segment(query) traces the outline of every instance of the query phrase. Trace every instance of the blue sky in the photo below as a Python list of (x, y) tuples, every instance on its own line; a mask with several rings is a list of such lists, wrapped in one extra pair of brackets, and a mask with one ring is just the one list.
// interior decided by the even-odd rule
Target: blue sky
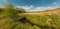
[(45, 11), (43, 10), (51, 9), (60, 8), (60, 0), (0, 0), (0, 6), (1, 8), (4, 4), (5, 3), (11, 3), (15, 6), (14, 7), (22, 8), (26, 10), (27, 11)]

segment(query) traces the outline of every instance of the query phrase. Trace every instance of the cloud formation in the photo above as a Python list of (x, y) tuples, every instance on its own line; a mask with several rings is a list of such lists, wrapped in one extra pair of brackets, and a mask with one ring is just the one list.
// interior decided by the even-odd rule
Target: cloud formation
[[(55, 9), (60, 7), (57, 6), (57, 2), (55, 2), (51, 3), (51, 6), (42, 7), (44, 6), (41, 7), (39, 6), (40, 7), (28, 6), (16, 6), (16, 7), (25, 9), (27, 11), (41, 11), (50, 10)], [(32, 8), (34, 9), (31, 9)]]
[(35, 11), (41, 11), (50, 10), (58, 8), (56, 7), (35, 7), (34, 10), (26, 10), (28, 11), (32, 11), (30, 12)]
[(53, 2), (53, 4), (57, 4), (57, 2)]
[(58, 7), (36, 7), (34, 11), (42, 11), (49, 10), (57, 8)]
[(53, 2), (52, 4), (53, 6), (58, 7), (58, 6), (57, 2)]
[[(34, 9), (34, 6), (16, 6), (17, 8), (21, 8), (26, 10), (24, 11), (32, 11), (30, 12), (35, 11), (43, 11), (47, 10), (56, 9), (58, 7), (49, 7), (51, 6), (45, 7), (35, 7)], [(33, 9), (32, 10), (32, 8), (33, 8)]]
[(17, 8), (21, 8), (27, 10), (29, 10), (34, 7), (32, 6), (16, 6)]
[(7, 3), (7, 0), (3, 0), (4, 3)]

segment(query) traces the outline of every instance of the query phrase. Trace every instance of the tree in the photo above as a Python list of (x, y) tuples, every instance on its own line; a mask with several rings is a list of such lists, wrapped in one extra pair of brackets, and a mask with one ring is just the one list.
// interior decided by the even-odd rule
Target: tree
[(17, 11), (18, 9), (20, 13), (25, 13), (25, 10), (20, 8), (16, 8)]
[(4, 9), (2, 14), (7, 17), (17, 17), (17, 16), (19, 12), (20, 11), (16, 10), (12, 4), (7, 4), (9, 5), (5, 5)]
[(2, 7), (1, 9), (0, 7), (0, 14), (3, 10)]

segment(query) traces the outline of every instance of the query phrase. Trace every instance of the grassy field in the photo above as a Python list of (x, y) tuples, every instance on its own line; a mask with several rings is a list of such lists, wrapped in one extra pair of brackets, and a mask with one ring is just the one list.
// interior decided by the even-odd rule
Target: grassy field
[(3, 15), (0, 15), (0, 29), (60, 29), (60, 15), (58, 14), (50, 14), (50, 15), (46, 13), (18, 13), (20, 14), (16, 17), (18, 18), (5, 17), (4, 19)]
[(60, 15), (53, 14), (51, 15), (46, 14), (42, 15), (30, 14), (21, 14), (16, 18), (20, 18), (18, 19), (14, 19), (6, 17), (8, 18), (0, 18), (0, 29), (60, 29)]
[[(17, 9), (12, 6), (12, 5), (8, 5), (4, 8), (0, 8), (0, 29), (60, 29), (60, 15), (59, 11), (48, 11), (37, 13), (38, 12), (34, 13), (28, 13), (26, 12), (22, 9)], [(8, 7), (7, 8), (7, 6), (8, 6)], [(58, 8), (58, 10), (59, 10), (59, 9)]]
[[(22, 16), (24, 16), (25, 17), (25, 22), (22, 23), (29, 23), (31, 26), (36, 26), (40, 28), (37, 28), (37, 29), (40, 29), (41, 28), (41, 29), (60, 29), (59, 27), (60, 27), (60, 15), (59, 14), (51, 14), (50, 16), (49, 14), (44, 14), (43, 16), (42, 14), (39, 13), (24, 13)], [(21, 14), (20, 14), (21, 15)], [(30, 27), (29, 28), (30, 28)]]

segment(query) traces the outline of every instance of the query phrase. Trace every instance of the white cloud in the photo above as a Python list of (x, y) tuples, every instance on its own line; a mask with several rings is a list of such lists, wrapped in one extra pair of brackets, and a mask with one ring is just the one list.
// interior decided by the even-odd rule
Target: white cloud
[(30, 7), (33, 8), (32, 4)]
[(36, 7), (34, 11), (41, 11), (50, 10), (58, 8), (56, 7)]
[(15, 7), (25, 9), (25, 11), (33, 11), (31, 9), (35, 6), (30, 5), (32, 6), (17, 6)]
[(53, 2), (53, 4), (57, 4), (57, 2)]
[(3, 0), (4, 3), (7, 3), (7, 0)]
[[(58, 8), (59, 7), (54, 7), (50, 6), (46, 7), (35, 7), (34, 9), (34, 6), (16, 6), (16, 7), (25, 9), (25, 11), (31, 11), (29, 12), (36, 11), (41, 11), (50, 10)], [(32, 8), (33, 8), (33, 9), (32, 10)]]
[(57, 2), (53, 2), (52, 4), (53, 6), (58, 7), (58, 6)]
[(32, 6), (16, 6), (17, 8), (21, 8), (27, 10), (29, 10), (34, 7)]

